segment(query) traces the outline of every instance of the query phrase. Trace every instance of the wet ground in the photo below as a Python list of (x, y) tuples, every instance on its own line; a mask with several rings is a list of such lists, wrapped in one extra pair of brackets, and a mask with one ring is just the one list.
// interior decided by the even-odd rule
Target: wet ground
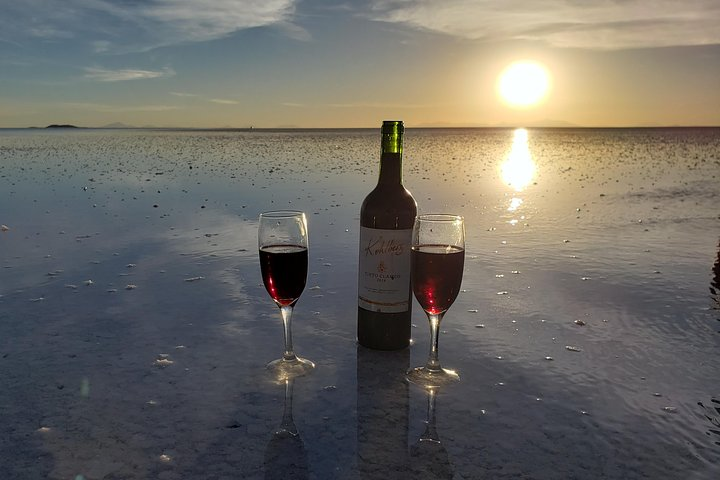
[[(356, 262), (360, 202), (376, 181), (380, 142), (375, 130), (213, 132), (0, 130), (0, 341), (0, 412), (0, 462), (5, 478), (98, 479), (153, 478), (455, 478), (710, 479), (720, 475), (720, 368), (715, 358), (720, 344), (720, 129), (562, 130), (407, 130), (404, 177), (422, 212), (456, 212), (466, 216), (467, 246), (463, 291), (442, 322), (440, 361), (460, 372), (461, 381), (430, 399), (425, 391), (403, 382), (403, 370), (425, 362), (430, 331), (423, 313), (415, 303), (412, 348), (393, 354), (368, 351), (355, 346)], [(263, 365), (282, 354), (280, 315), (262, 286), (257, 258), (257, 215), (275, 207), (301, 209), (309, 215), (310, 273), (293, 321), (296, 351), (318, 364), (314, 372), (287, 385), (269, 379)]]

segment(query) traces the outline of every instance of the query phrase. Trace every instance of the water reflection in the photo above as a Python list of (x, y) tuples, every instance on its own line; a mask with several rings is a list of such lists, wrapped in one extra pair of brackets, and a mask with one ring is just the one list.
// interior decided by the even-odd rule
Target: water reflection
[[(713, 267), (713, 276), (711, 280), (710, 291), (712, 295), (713, 299), (713, 308), (720, 311), (720, 242), (718, 245), (718, 253), (716, 261)], [(718, 319), (720, 322), (720, 317)]]
[(427, 412), (425, 424), (425, 429), (415, 444), (410, 447), (411, 469), (414, 478), (452, 479), (454, 474), (448, 453), (441, 441), (437, 432), (436, 425), (436, 405), (437, 389), (431, 388), (426, 389), (427, 395)]
[(505, 160), (500, 167), (502, 180), (516, 191), (521, 192), (532, 182), (536, 172), (536, 167), (529, 148), (527, 130), (523, 128), (514, 130), (513, 141), (510, 152)]
[(288, 378), (284, 379), (285, 390), (284, 409), (281, 423), (274, 432), (265, 450), (264, 465), (266, 479), (305, 479), (309, 478), (308, 470), (307, 454), (301, 437), (294, 422), (292, 410), (294, 378)]
[(357, 457), (359, 473), (362, 479), (406, 479), (415, 478), (410, 475), (407, 448), (409, 405), (408, 385), (405, 381), (404, 374), (409, 369), (410, 349), (399, 351), (375, 351), (357, 346)]
[[(527, 130), (523, 128), (519, 128), (514, 131), (511, 149), (507, 157), (500, 167), (500, 171), (503, 182), (509, 186), (517, 193), (522, 192), (533, 181), (536, 171), (536, 167), (529, 148)], [(516, 212), (523, 203), (523, 199), (516, 195), (511, 198), (507, 211), (510, 212)], [(512, 225), (519, 223), (519, 219), (513, 218), (508, 222)]]
[(508, 211), (513, 212), (515, 211), (522, 205), (523, 201), (522, 199), (517, 197), (513, 197), (511, 200), (510, 205), (508, 208)]

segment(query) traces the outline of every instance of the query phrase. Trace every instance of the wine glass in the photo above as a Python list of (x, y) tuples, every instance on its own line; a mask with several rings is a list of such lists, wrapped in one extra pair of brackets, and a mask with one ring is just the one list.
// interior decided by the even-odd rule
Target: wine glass
[(269, 211), (261, 214), (259, 220), (258, 243), (261, 270), (264, 286), (280, 310), (284, 328), (285, 350), (282, 357), (267, 364), (267, 367), (277, 379), (285, 379), (303, 375), (311, 371), (315, 366), (313, 362), (296, 356), (293, 350), (291, 327), (293, 308), (305, 288), (308, 265), (308, 244), (307, 221), (305, 213), (297, 211)]
[(442, 368), (438, 358), (438, 345), (439, 325), (444, 315), (458, 295), (462, 281), (465, 252), (465, 243), (464, 220), (462, 216), (446, 214), (424, 214), (416, 217), (413, 229), (411, 258), (412, 286), (414, 294), (429, 319), (431, 334), (431, 348), (426, 365), (409, 370), (406, 379), (425, 388), (438, 387), (456, 382), (460, 378), (455, 371)]

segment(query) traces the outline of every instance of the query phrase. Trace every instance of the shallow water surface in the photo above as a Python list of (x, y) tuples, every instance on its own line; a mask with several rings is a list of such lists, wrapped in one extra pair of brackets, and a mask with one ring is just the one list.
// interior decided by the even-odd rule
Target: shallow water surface
[[(431, 395), (402, 381), (404, 369), (425, 362), (430, 336), (426, 318), (416, 303), (413, 312), (413, 346), (402, 353), (367, 352), (355, 343), (357, 248), (360, 203), (376, 182), (380, 142), (376, 130), (278, 131), (0, 130), (0, 281), (1, 461), (4, 478), (99, 479), (140, 478), (489, 478), (708, 479), (720, 476), (720, 371), (715, 356), (720, 345), (720, 129), (617, 129), (611, 130), (408, 129), (406, 136), (405, 181), (423, 212), (456, 212), (466, 217), (467, 243), (463, 290), (441, 324), (440, 361), (460, 372), (461, 382)], [(287, 385), (269, 379), (263, 365), (282, 354), (280, 315), (262, 286), (257, 256), (257, 216), (262, 210), (303, 209), (309, 217), (310, 263), (307, 287), (296, 308), (293, 326), (296, 351), (317, 363), (316, 371)]]

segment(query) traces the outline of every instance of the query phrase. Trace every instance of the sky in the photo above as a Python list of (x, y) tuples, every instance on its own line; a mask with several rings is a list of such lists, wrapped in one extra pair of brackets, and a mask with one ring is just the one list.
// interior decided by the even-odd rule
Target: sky
[[(365, 0), (0, 0), (0, 128), (43, 126), (59, 122), (95, 128), (118, 123), (135, 126), (210, 128), (323, 128), (378, 127), (384, 119), (402, 119), (408, 127), (451, 126), (720, 126), (720, 0)], [(518, 60), (534, 61), (547, 71), (549, 88), (540, 102), (529, 106), (510, 105), (498, 95), (497, 80), (505, 68)]]

